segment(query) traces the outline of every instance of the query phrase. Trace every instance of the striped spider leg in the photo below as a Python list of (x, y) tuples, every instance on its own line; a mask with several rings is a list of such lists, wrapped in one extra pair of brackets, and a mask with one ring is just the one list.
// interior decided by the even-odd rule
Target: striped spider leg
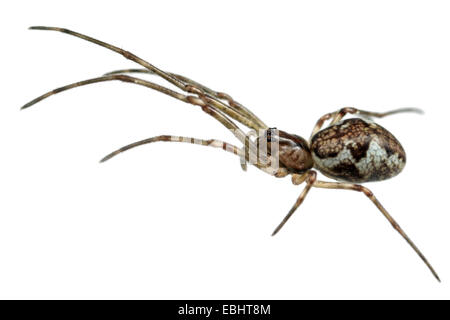
[[(40, 96), (26, 104), (21, 109), (27, 108), (48, 97), (66, 90), (85, 85), (100, 82), (117, 80), (140, 85), (153, 89), (185, 102), (202, 107), (203, 111), (211, 115), (218, 120), (224, 125), (243, 143), (251, 150), (249, 152), (256, 153), (255, 146), (251, 143), (245, 133), (227, 118), (223, 116), (225, 114), (254, 130), (259, 130), (263, 129), (267, 126), (246, 108), (239, 104), (235, 103), (231, 106), (224, 103), (217, 98), (215, 92), (185, 77), (165, 72), (159, 69), (133, 54), (129, 52), (99, 40), (67, 29), (50, 27), (32, 27), (29, 29), (38, 30), (48, 30), (57, 31), (75, 36), (114, 51), (135, 62), (147, 68), (151, 72), (161, 77), (187, 93), (189, 93), (185, 95), (159, 85), (142, 79), (121, 74), (112, 74), (99, 77), (78, 82), (55, 89)], [(246, 170), (246, 164), (244, 160), (241, 163), (243, 169)], [(212, 92), (216, 96), (211, 96)], [(195, 94), (194, 96), (188, 94)]]

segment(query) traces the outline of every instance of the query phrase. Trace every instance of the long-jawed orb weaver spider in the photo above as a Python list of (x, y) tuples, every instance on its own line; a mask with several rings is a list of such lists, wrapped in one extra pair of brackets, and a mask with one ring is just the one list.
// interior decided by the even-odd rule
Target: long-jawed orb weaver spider
[[(157, 136), (130, 144), (111, 153), (100, 161), (103, 162), (122, 152), (141, 145), (159, 141), (174, 142), (185, 142), (220, 148), (237, 155), (241, 158), (241, 167), (246, 170), (247, 162), (275, 177), (291, 176), (293, 185), (306, 184), (298, 199), (272, 235), (278, 232), (302, 203), (312, 187), (318, 188), (351, 190), (361, 192), (368, 197), (391, 224), (409, 244), (420, 257), (438, 281), (440, 280), (436, 272), (421, 252), (369, 189), (356, 183), (379, 181), (390, 178), (400, 173), (406, 163), (406, 155), (399, 141), (387, 130), (370, 120), (373, 117), (380, 118), (390, 115), (405, 112), (422, 113), (419, 109), (409, 108), (399, 109), (381, 113), (361, 110), (348, 107), (324, 115), (317, 121), (308, 141), (299, 136), (269, 127), (249, 110), (225, 93), (215, 91), (184, 76), (163, 71), (148, 62), (129, 52), (112, 45), (67, 29), (52, 27), (35, 26), (29, 29), (59, 31), (94, 43), (116, 52), (145, 68), (120, 70), (108, 73), (102, 76), (78, 82), (55, 89), (25, 104), (23, 110), (52, 95), (73, 88), (93, 83), (116, 80), (132, 83), (150, 88), (187, 103), (201, 107), (203, 111), (210, 115), (231, 131), (242, 144), (242, 148), (214, 139), (206, 140), (166, 135)], [(149, 81), (127, 75), (131, 73), (147, 73), (159, 76), (185, 93), (175, 91)], [(256, 139), (250, 139), (230, 118), (258, 132)], [(318, 180), (314, 168), (338, 182), (329, 182)], [(360, 117), (342, 120), (346, 114), (354, 114)], [(324, 123), (329, 120), (330, 124), (322, 130)]]

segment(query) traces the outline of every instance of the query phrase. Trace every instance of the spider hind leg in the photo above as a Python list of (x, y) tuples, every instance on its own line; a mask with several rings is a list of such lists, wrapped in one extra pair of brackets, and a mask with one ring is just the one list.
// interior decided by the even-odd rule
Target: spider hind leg
[(403, 237), (427, 266), (436, 279), (440, 282), (440, 279), (436, 272), (428, 261), (422, 253), (418, 248), (406, 234), (400, 226), (382, 205), (379, 201), (369, 189), (361, 185), (349, 183), (341, 182), (327, 182), (318, 180), (314, 182), (313, 186), (317, 188), (336, 189), (351, 190), (361, 192), (371, 200), (372, 202), (391, 224), (394, 229)]

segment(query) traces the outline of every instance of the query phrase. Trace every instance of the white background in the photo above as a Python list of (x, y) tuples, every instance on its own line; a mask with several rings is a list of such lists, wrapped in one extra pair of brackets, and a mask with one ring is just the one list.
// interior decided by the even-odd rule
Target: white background
[[(85, 3), (78, 1), (13, 1), (0, 4), (1, 55), (0, 162), (0, 298), (136, 298), (140, 299), (237, 298), (295, 299), (336, 298), (450, 298), (450, 283), (448, 186), (450, 79), (450, 13), (447, 1), (245, 1), (101, 1)], [(289, 178), (277, 179), (252, 168), (243, 173), (236, 158), (222, 151), (190, 145), (161, 143), (138, 148), (101, 165), (97, 161), (113, 149), (134, 141), (161, 134), (173, 134), (238, 142), (225, 128), (196, 108), (147, 89), (124, 83), (104, 83), (76, 89), (52, 97), (25, 111), (18, 111), (21, 105), (47, 91), (65, 84), (97, 76), (111, 70), (137, 66), (117, 54), (74, 37), (50, 31), (27, 31), (30, 25), (61, 26), (85, 33), (126, 49), (165, 70), (177, 72), (231, 94), (271, 126), (307, 137), (318, 117), (347, 105), (379, 112), (400, 107), (420, 107), (426, 115), (404, 114), (380, 120), (402, 143), (409, 157), (404, 171), (393, 180), (367, 184), (433, 264), (443, 281), (440, 285), (405, 241), (400, 237), (367, 198), (355, 192), (315, 189), (277, 237), (269, 236), (300, 194), (302, 187), (292, 185)]]

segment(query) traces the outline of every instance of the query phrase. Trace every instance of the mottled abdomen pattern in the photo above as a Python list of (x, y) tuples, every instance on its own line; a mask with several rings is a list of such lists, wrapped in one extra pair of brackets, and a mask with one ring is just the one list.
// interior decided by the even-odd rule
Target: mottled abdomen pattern
[(392, 134), (382, 127), (377, 124), (357, 118), (345, 120), (322, 130), (315, 134), (311, 142), (311, 150), (316, 168), (329, 177), (338, 180), (352, 182), (359, 182), (378, 181), (390, 178), (401, 172), (406, 162), (406, 156), (404, 150), (399, 142)]

